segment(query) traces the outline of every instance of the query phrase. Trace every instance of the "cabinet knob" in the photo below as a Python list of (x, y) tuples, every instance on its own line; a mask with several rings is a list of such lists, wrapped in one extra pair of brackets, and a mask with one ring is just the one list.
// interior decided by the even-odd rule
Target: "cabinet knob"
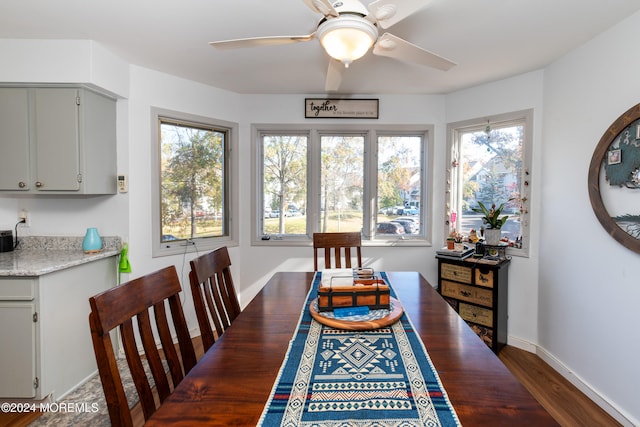
[(19, 188), (24, 188), (26, 187), (26, 183), (22, 181), (21, 180), (18, 184)]
[(43, 186), (42, 182), (38, 181), (36, 181), (35, 186), (38, 188), (44, 187)]

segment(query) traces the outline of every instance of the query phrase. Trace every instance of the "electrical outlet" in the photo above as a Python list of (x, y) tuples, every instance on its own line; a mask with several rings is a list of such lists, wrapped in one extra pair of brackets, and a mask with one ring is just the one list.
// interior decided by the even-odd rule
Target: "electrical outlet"
[(24, 226), (30, 226), (30, 217), (28, 211), (24, 209), (22, 209), (19, 213), (18, 218), (19, 216), (19, 220), (23, 221)]

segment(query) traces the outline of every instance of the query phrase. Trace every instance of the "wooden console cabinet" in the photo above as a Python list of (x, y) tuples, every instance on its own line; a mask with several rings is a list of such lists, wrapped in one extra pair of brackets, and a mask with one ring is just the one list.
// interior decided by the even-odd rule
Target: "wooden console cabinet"
[(508, 273), (509, 259), (499, 261), (471, 258), (460, 260), (437, 256), (438, 262), (438, 291), (442, 296), (493, 351), (497, 354), (507, 341), (508, 305)]

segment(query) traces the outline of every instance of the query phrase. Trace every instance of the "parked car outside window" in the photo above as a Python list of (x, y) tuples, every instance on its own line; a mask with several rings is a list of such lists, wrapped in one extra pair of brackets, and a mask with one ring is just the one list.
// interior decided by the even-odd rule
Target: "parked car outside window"
[(406, 234), (413, 234), (416, 230), (415, 224), (413, 221), (398, 219), (396, 219), (389, 222), (401, 224), (403, 227)]
[(402, 217), (398, 217), (391, 221), (398, 221), (402, 220), (409, 221), (413, 222), (415, 227), (414, 232), (417, 233), (419, 232), (420, 228), (419, 218), (418, 217), (400, 216)]
[(376, 229), (376, 234), (380, 235), (381, 234), (389, 234), (396, 235), (405, 234), (405, 229), (401, 224), (392, 222), (383, 222), (377, 224)]

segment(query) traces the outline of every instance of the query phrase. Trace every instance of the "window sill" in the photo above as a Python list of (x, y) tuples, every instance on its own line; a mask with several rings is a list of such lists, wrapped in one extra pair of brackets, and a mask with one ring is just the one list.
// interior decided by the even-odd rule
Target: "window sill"
[[(362, 247), (432, 247), (433, 245), (430, 241), (421, 239), (398, 239), (388, 240), (377, 239), (373, 240), (362, 240)], [(256, 246), (285, 247), (309, 247), (313, 245), (312, 240), (306, 237), (307, 236), (298, 238), (292, 237), (284, 238), (286, 237), (277, 238), (272, 236), (272, 237), (268, 239), (252, 240), (251, 245)]]

